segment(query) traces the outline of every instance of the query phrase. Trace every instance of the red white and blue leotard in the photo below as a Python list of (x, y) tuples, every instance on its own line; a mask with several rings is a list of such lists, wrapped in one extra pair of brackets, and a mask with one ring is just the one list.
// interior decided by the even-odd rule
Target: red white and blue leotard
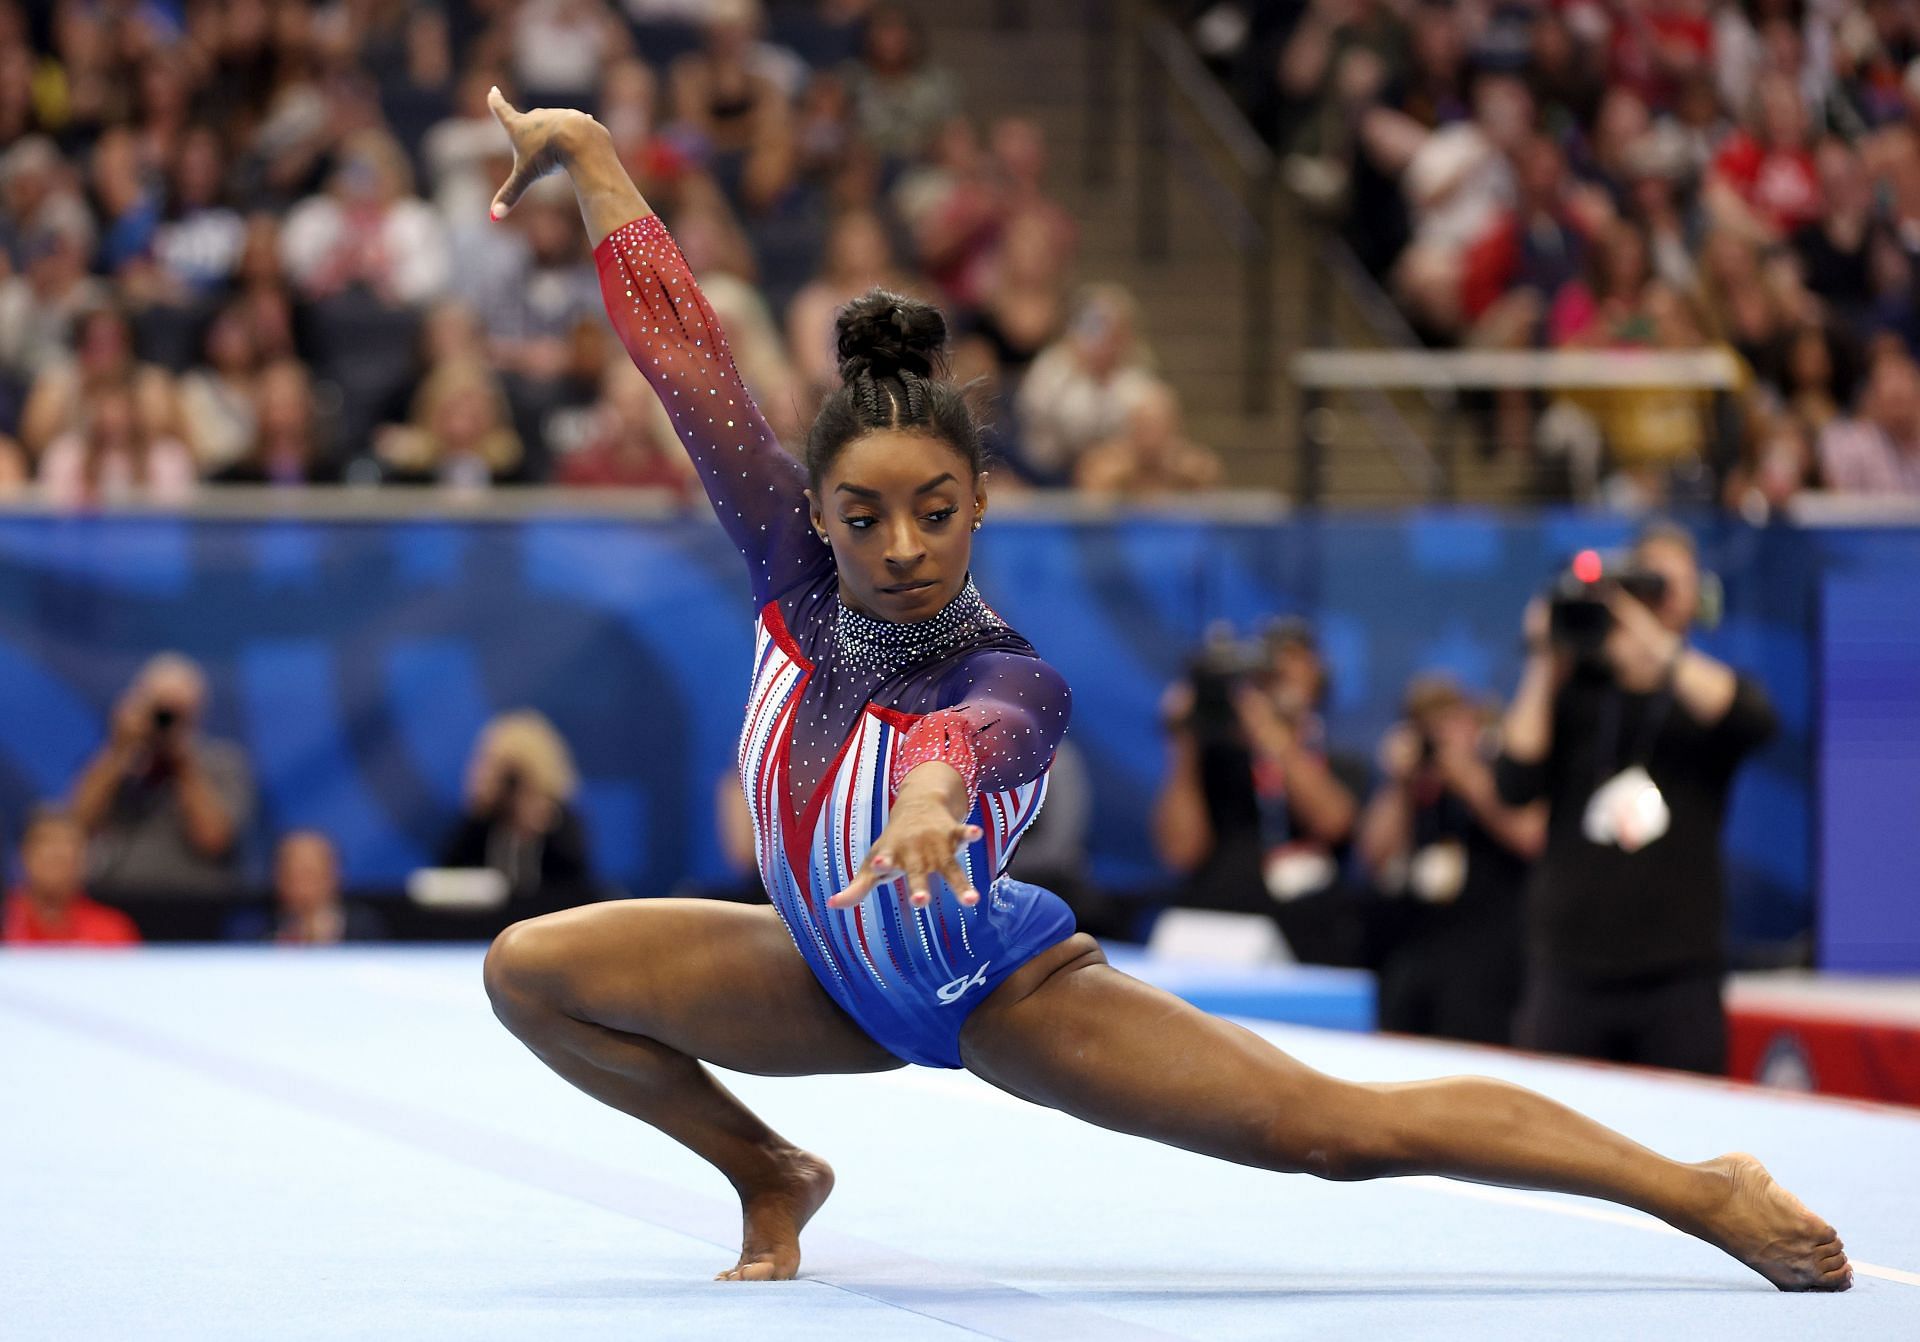
[[(609, 234), (595, 250), (603, 294), (619, 337), (663, 401), (727, 533), (748, 562), (758, 612), (754, 666), (737, 761), (753, 819), (761, 878), (796, 945), (826, 991), (877, 1042), (908, 1062), (960, 1067), (958, 1035), (967, 1014), (1017, 967), (1073, 932), (1072, 916), (1056, 895), (1005, 875), (1015, 845), (1040, 808), (1053, 755), (1067, 725), (1070, 697), (1063, 679), (988, 607), (971, 583), (932, 619), (909, 623), (877, 622), (841, 604), (833, 553), (809, 525), (803, 468), (776, 441), (738, 375), (717, 319), (658, 217), (646, 215)], [(903, 880), (883, 885), (854, 909), (830, 910), (825, 900), (850, 882), (887, 820), (894, 794), (910, 768), (937, 758), (959, 770), (974, 799), (970, 818), (984, 833), (959, 859), (983, 898), (967, 907), (935, 876), (927, 908), (911, 907)]]

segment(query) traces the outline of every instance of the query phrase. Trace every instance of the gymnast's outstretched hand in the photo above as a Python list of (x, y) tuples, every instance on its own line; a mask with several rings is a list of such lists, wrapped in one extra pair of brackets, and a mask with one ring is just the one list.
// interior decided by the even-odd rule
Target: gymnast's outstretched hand
[(591, 242), (596, 246), (604, 237), (630, 220), (652, 213), (620, 161), (607, 129), (587, 114), (573, 109), (538, 108), (522, 112), (513, 108), (496, 86), (487, 95), (490, 109), (508, 135), (515, 156), (512, 170), (490, 204), (490, 218), (501, 220), (533, 183), (554, 170), (565, 170), (572, 180)]
[(939, 874), (965, 906), (977, 903), (980, 895), (958, 862), (960, 848), (981, 838), (981, 828), (954, 818), (966, 796), (957, 773), (944, 764), (929, 764), (913, 770), (897, 795), (886, 825), (851, 884), (827, 900), (831, 908), (853, 908), (878, 885), (906, 876), (910, 901), (917, 908), (931, 902), (930, 877)]

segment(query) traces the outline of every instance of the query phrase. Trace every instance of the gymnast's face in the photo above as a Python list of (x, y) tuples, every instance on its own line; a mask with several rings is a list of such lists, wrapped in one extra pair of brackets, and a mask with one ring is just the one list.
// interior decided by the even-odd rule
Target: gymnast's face
[(813, 525), (835, 552), (842, 600), (857, 611), (885, 621), (913, 621), (932, 617), (963, 588), (969, 567), (972, 531), (985, 511), (984, 477), (975, 472), (965, 456), (941, 438), (918, 432), (882, 429), (849, 441), (833, 460), (817, 488), (807, 491)]

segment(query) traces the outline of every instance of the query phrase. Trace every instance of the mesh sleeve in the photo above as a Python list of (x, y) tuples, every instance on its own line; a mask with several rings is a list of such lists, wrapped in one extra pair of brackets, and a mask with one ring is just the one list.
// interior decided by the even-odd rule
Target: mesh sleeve
[(594, 251), (602, 295), (612, 324), (632, 359), (658, 395), (693, 462), (720, 523), (748, 563), (757, 604), (781, 594), (825, 559), (828, 550), (808, 524), (804, 469), (778, 442), (740, 378), (718, 319), (700, 291), (688, 265), (657, 215), (646, 215), (608, 234)]
[(914, 725), (896, 752), (889, 783), (896, 795), (910, 769), (937, 759), (959, 771), (970, 795), (1016, 788), (1039, 777), (1047, 769), (1068, 725), (1071, 695), (1064, 680), (1053, 667), (1033, 656), (997, 651), (970, 657), (955, 674), (961, 702), (926, 715)]

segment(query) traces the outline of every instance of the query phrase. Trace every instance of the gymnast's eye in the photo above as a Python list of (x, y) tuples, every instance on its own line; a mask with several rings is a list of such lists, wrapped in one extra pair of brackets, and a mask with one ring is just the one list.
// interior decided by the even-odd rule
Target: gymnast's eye
[(932, 524), (943, 523), (951, 518), (958, 509), (950, 506), (925, 515), (924, 520)]
[(879, 520), (871, 515), (856, 515), (858, 516), (843, 517), (843, 523), (849, 528), (857, 531), (869, 529)]

